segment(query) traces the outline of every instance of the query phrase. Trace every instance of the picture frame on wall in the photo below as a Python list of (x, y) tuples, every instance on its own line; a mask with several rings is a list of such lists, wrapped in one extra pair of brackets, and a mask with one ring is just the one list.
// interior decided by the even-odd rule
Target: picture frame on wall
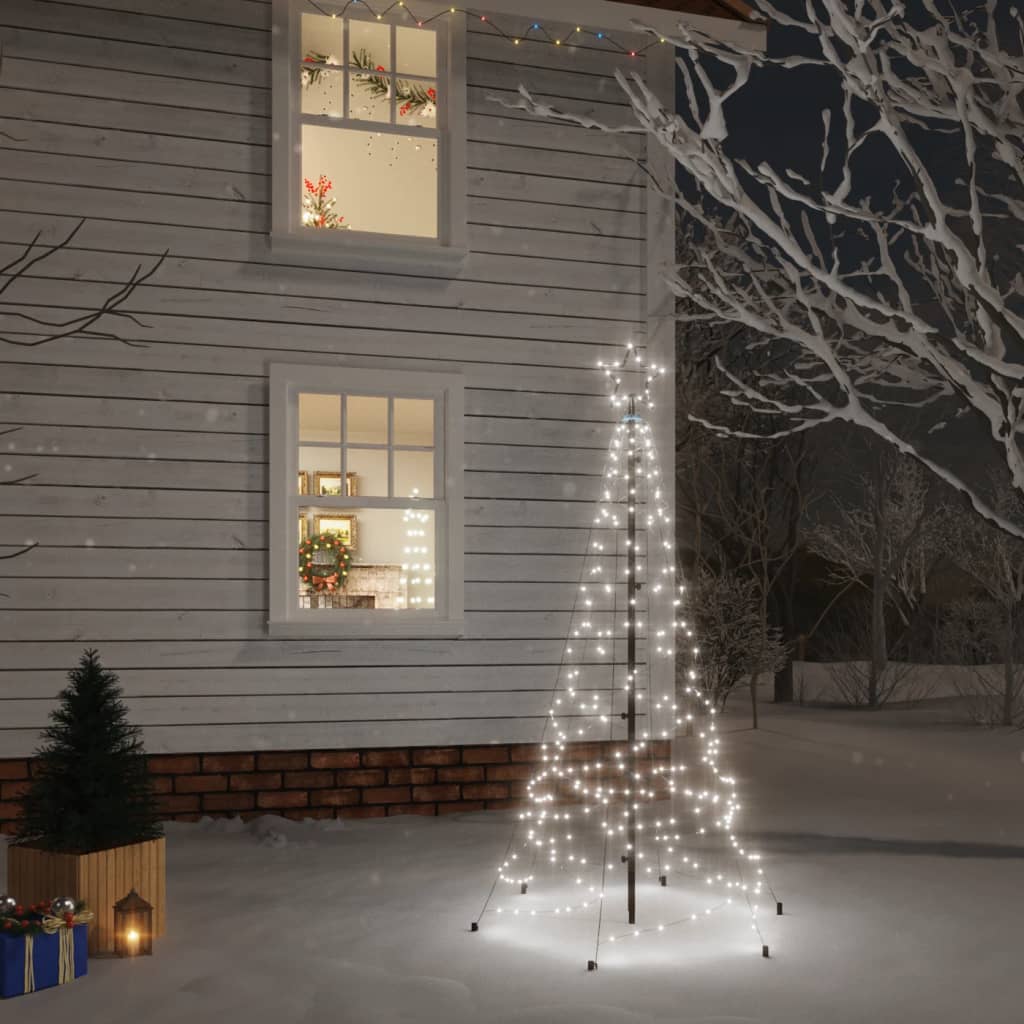
[(309, 533), (307, 513), (301, 509), (298, 514), (298, 541), (301, 545), (308, 537)]
[(309, 473), (306, 471), (299, 470), (297, 483), (298, 487), (298, 494), (303, 495), (309, 495)]
[(353, 515), (328, 515), (316, 515), (315, 524), (316, 535), (327, 532), (334, 532), (338, 534), (345, 545), (351, 547), (357, 547), (357, 517)]
[[(340, 472), (318, 472), (314, 473), (314, 494), (318, 496), (343, 496)], [(357, 474), (350, 472), (345, 474), (345, 483), (344, 496), (357, 496)]]

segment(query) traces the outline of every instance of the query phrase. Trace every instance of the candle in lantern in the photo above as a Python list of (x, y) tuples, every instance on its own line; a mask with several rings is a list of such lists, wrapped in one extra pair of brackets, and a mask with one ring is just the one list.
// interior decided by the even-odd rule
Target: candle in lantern
[(114, 906), (115, 952), (122, 957), (133, 957), (150, 955), (152, 951), (153, 921), (153, 907), (133, 890), (123, 899), (118, 901)]

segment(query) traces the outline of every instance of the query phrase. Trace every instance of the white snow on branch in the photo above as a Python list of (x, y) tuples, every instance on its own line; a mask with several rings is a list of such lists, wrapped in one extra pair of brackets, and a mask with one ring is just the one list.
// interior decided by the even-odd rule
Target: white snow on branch
[[(1024, 244), (1024, 25), (1020, 12), (987, 0), (968, 11), (943, 0), (924, 0), (911, 11), (900, 0), (846, 0), (826, 5), (807, 0), (788, 13), (763, 0), (758, 5), (769, 22), (808, 36), (807, 55), (775, 56), (714, 38), (683, 22), (669, 39), (680, 52), (681, 98), (679, 112), (667, 107), (637, 73), (616, 73), (640, 127), (671, 155), (693, 185), (670, 194), (685, 235), (682, 260), (668, 276), (684, 321), (743, 327), (759, 359), (745, 359), (743, 372), (721, 367), (730, 399), (779, 422), (771, 437), (840, 419), (872, 431), (926, 466), (966, 495), (977, 511), (1004, 529), (1024, 537), (1024, 525), (1010, 520), (952, 468), (924, 452), (907, 425), (929, 415), (932, 431), (969, 412), (983, 423), (1016, 491), (1024, 493), (1024, 280), (1018, 268)], [(838, 87), (835, 107), (822, 111), (819, 167), (814, 174), (739, 158), (730, 139), (729, 102), (767, 66), (801, 74), (806, 67)], [(523, 88), (512, 105), (540, 116), (617, 134), (630, 130), (540, 103)], [(865, 177), (866, 166), (880, 164), (894, 171), (890, 194), (878, 195), (877, 171)]]

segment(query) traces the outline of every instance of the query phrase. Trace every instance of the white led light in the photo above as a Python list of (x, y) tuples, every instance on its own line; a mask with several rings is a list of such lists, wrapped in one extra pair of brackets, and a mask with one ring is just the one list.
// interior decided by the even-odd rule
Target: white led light
[[(687, 586), (676, 578), (672, 520), (661, 485), (653, 432), (644, 416), (652, 407), (650, 389), (664, 369), (654, 365), (641, 383), (632, 364), (643, 365), (640, 351), (631, 345), (628, 358), (602, 365), (621, 419), (614, 430), (579, 579), (570, 591), (574, 598), (537, 766), (526, 786), (526, 809), (517, 817), (521, 831), (498, 875), (517, 895), (528, 884), (530, 900), (545, 899), (545, 908), (530, 906), (523, 916), (574, 915), (600, 908), (606, 882), (614, 887), (617, 900), (627, 875), (620, 858), (632, 859), (643, 879), (672, 875), (674, 886), (699, 884), (703, 903), (688, 920), (704, 920), (740, 892), (750, 901), (765, 885), (759, 865), (749, 887), (743, 873), (757, 857), (735, 836), (735, 780), (719, 771), (721, 749), (714, 709), (699, 672), (700, 650), (684, 605)], [(647, 925), (642, 923), (601, 939), (608, 942), (669, 932), (674, 920)], [(695, 752), (688, 766), (673, 760), (672, 742), (678, 729), (686, 731)], [(653, 915), (663, 886), (644, 884), (637, 901)], [(678, 649), (687, 692), (675, 696), (671, 665)], [(629, 745), (625, 745), (629, 713), (637, 714)], [(630, 645), (635, 645), (636, 661), (628, 662)], [(429, 551), (416, 550), (413, 557), (429, 558)], [(565, 886), (579, 896), (566, 901)], [(576, 747), (577, 739), (601, 746)], [(706, 854), (709, 864), (703, 872), (699, 861)], [(736, 870), (725, 870), (725, 854)], [(416, 576), (427, 578), (425, 563)], [(629, 397), (628, 386), (641, 389)]]

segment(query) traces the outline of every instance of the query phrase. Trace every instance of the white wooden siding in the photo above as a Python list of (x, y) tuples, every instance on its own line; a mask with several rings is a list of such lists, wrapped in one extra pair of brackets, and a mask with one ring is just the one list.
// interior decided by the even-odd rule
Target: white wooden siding
[[(152, 752), (537, 740), (554, 682), (610, 430), (609, 410), (593, 363), (646, 334), (648, 236), (643, 140), (536, 121), (492, 102), (525, 83), (542, 98), (621, 123), (630, 118), (612, 72), (644, 62), (591, 49), (507, 43), (472, 25), (468, 46), (468, 205), (470, 257), (452, 277), (425, 267), (403, 276), (284, 265), (270, 253), (270, 4), (255, 0), (6, 0), (0, 7), (0, 264), (38, 232), (53, 241), (87, 218), (72, 247), (32, 269), (13, 297), (28, 314), (71, 313), (102, 299), (137, 266), (167, 251), (165, 264), (127, 306), (143, 325), (119, 324), (120, 333), (141, 347), (75, 338), (31, 349), (0, 344), (0, 428), (21, 428), (1, 438), (0, 480), (34, 475), (23, 485), (0, 488), (0, 546), (39, 545), (20, 559), (0, 562), (0, 757), (29, 753), (69, 667), (92, 644), (120, 677)], [(267, 365), (272, 361), (454, 370), (466, 375), (465, 518), (467, 636), (461, 640), (287, 640), (267, 638)]]

